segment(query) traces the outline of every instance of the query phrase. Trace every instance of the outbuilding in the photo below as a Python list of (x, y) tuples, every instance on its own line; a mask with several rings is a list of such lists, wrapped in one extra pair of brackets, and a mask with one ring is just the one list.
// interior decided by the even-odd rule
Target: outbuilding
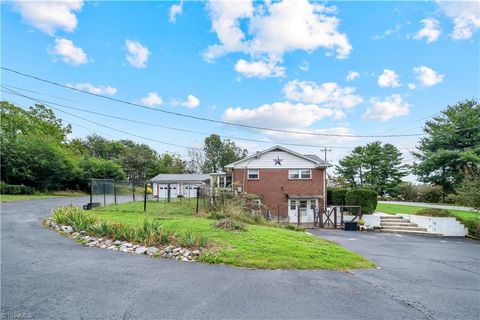
[(209, 187), (211, 178), (210, 174), (159, 174), (151, 179), (153, 196), (163, 199), (184, 197), (182, 198), (195, 198), (197, 195), (197, 189), (202, 188), (206, 189)]

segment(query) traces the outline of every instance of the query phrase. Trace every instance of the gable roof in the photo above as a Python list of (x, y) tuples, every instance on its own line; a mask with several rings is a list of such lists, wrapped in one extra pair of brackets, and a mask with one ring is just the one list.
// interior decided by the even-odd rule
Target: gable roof
[(237, 161), (229, 164), (224, 167), (227, 168), (232, 168), (237, 164), (246, 161), (275, 150), (279, 150), (284, 152), (289, 153), (298, 157), (314, 163), (317, 167), (321, 168), (322, 167), (326, 168), (331, 166), (330, 164), (324, 161), (317, 156), (315, 155), (304, 155), (296, 152), (292, 150), (286, 148), (279, 145), (275, 146), (262, 151), (260, 151), (254, 154)]

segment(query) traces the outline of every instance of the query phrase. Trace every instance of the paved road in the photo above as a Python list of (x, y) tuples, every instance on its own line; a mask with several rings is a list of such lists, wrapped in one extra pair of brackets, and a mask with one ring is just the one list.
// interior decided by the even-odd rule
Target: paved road
[(349, 272), (329, 271), (316, 271), (250, 270), (217, 265), (179, 262), (174, 260), (139, 256), (95, 248), (82, 247), (71, 240), (41, 226), (40, 221), (55, 206), (69, 204), (81, 204), (85, 200), (62, 198), (1, 204), (1, 310), (3, 319), (25, 313), (35, 319), (119, 319), (200, 318), (261, 318), (278, 319), (282, 318), (367, 319), (444, 319), (448, 318), (479, 319), (480, 243), (467, 240), (399, 236), (382, 234), (327, 231), (315, 232), (363, 254), (377, 263), (382, 268)]
[(398, 201), (378, 201), (378, 203), (389, 204), (394, 204), (412, 206), (418, 206), (422, 207), (435, 208), (453, 210), (458, 210), (469, 211), (474, 210), (474, 209), (470, 207), (441, 204), (437, 204), (418, 202)]

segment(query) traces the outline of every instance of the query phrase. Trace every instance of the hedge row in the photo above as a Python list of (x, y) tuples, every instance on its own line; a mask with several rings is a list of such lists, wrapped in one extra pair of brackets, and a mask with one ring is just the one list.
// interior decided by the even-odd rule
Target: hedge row
[(2, 194), (17, 195), (22, 195), (33, 194), (35, 190), (31, 187), (23, 185), (13, 185), (7, 184), (2, 181), (1, 183), (0, 181), (0, 193)]
[[(327, 191), (327, 204), (341, 206), (345, 205), (350, 206), (360, 206), (362, 214), (370, 214), (374, 212), (376, 208), (378, 195), (375, 191), (368, 189), (358, 188), (360, 189), (336, 188), (332, 188)], [(351, 210), (355, 212), (357, 210)]]

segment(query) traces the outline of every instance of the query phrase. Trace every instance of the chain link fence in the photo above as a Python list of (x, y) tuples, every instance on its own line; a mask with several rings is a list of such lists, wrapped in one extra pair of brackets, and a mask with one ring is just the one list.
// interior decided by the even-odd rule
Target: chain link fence
[(152, 190), (148, 183), (140, 181), (106, 179), (91, 179), (90, 184), (90, 200), (88, 204), (84, 205), (84, 209), (88, 210), (97, 207), (105, 206), (113, 204), (135, 201), (143, 201), (146, 210), (146, 202), (152, 198)]

